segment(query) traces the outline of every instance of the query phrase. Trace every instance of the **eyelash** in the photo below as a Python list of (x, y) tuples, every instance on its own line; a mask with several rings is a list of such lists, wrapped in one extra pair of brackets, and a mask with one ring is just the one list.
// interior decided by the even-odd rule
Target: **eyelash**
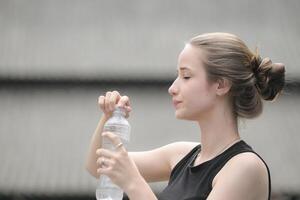
[[(188, 80), (192, 77), (183, 76), (184, 81), (185, 80)], [(178, 73), (177, 76), (178, 77), (179, 77)]]

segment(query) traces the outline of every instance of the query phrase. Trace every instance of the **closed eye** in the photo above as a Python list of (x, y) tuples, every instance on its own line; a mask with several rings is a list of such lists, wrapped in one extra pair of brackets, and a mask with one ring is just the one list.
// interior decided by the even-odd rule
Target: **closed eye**
[(192, 77), (182, 77), (186, 80), (187, 80), (191, 78)]

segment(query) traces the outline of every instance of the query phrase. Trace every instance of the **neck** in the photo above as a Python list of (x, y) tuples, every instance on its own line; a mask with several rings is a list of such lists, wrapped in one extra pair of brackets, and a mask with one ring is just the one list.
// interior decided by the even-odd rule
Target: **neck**
[(199, 119), (198, 121), (201, 131), (201, 160), (207, 160), (212, 158), (223, 152), (225, 150), (240, 139), (239, 133), (238, 132), (237, 123), (236, 119), (232, 115), (230, 110), (225, 110), (226, 107), (220, 107), (222, 108), (216, 109), (206, 116), (205, 119)]

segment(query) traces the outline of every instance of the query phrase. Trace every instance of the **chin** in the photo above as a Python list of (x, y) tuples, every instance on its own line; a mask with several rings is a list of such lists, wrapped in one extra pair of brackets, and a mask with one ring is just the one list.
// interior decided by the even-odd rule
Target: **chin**
[(189, 116), (186, 115), (182, 112), (176, 111), (175, 114), (176, 119), (185, 120), (191, 120)]
[(177, 109), (175, 112), (175, 118), (178, 119), (182, 119), (182, 115)]
[(181, 112), (178, 110), (176, 110), (175, 115), (176, 119), (184, 120), (193, 121), (198, 121), (199, 117), (197, 114), (191, 115), (192, 114), (188, 115), (186, 113), (182, 112)]

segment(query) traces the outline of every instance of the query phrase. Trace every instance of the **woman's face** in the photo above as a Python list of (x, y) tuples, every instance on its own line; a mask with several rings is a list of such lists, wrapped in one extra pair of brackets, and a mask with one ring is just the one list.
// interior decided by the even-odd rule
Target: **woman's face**
[(213, 107), (216, 101), (216, 89), (217, 85), (213, 83), (208, 83), (205, 70), (202, 62), (202, 58), (203, 54), (199, 48), (196, 48), (189, 44), (184, 47), (178, 58), (178, 76), (170, 87), (168, 91), (172, 97), (175, 108), (175, 112), (176, 118), (190, 120), (197, 120), (201, 119), (209, 114)]

